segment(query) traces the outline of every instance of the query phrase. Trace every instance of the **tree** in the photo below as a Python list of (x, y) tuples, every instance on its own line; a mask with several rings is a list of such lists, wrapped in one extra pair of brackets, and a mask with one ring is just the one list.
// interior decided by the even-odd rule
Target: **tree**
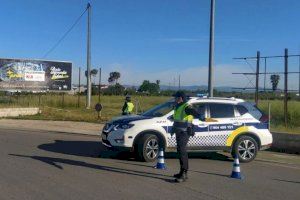
[(110, 72), (109, 79), (108, 77), (108, 81), (110, 84), (114, 84), (112, 83), (117, 84), (118, 82), (118, 80), (121, 76), (120, 72), (114, 71), (116, 72)]
[(272, 84), (272, 89), (273, 91), (277, 90), (277, 87), (279, 83), (280, 77), (280, 76), (276, 74), (272, 74), (274, 75), (271, 75), (270, 79)]
[(108, 95), (123, 95), (124, 93), (125, 88), (121, 85), (118, 83), (114, 85), (111, 85), (106, 89), (103, 91), (103, 94)]
[(158, 93), (160, 88), (158, 84), (156, 83), (152, 83), (148, 80), (144, 80), (142, 84), (139, 88), (139, 92), (146, 92), (150, 94), (154, 94)]
[(132, 95), (136, 94), (136, 89), (133, 85), (132, 87), (128, 88), (125, 89), (124, 94), (127, 95)]
[[(93, 69), (90, 71), (91, 77), (94, 77), (95, 78), (98, 72), (98, 70), (97, 69)], [(87, 69), (85, 72), (85, 75), (87, 78), (88, 74)]]

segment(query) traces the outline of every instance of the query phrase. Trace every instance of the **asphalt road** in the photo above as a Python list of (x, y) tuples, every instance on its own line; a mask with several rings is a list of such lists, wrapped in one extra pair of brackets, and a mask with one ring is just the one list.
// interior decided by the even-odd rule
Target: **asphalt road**
[(0, 133), (0, 200), (13, 199), (32, 200), (61, 199), (68, 200), (85, 199), (156, 199), (238, 199), (299, 199), (300, 193), (300, 156), (265, 152), (261, 152), (256, 160), (250, 163), (241, 165), (241, 170), (246, 179), (240, 180), (229, 178), (232, 167), (232, 160), (224, 154), (210, 153), (191, 153), (189, 181), (181, 184), (174, 183), (172, 176), (178, 169), (178, 160), (174, 158), (174, 154), (168, 154), (166, 160), (167, 170), (159, 170), (153, 169), (153, 163), (147, 163), (137, 162), (130, 158), (130, 155), (107, 151), (100, 143), (99, 137), (57, 133), (53, 132), (29, 131), (2, 129)]

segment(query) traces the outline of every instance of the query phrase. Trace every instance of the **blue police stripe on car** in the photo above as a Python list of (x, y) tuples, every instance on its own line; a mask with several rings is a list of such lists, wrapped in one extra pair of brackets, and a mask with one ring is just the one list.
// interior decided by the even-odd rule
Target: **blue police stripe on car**
[[(199, 132), (216, 131), (222, 131), (235, 130), (240, 127), (245, 126), (253, 126), (258, 129), (268, 129), (268, 123), (245, 123), (244, 125), (236, 126), (232, 124), (222, 124), (208, 125), (208, 127), (200, 127), (196, 125), (195, 124), (194, 130), (195, 128), (195, 132)], [(164, 128), (167, 133), (171, 133), (172, 127), (173, 126), (162, 126), (162, 128)]]

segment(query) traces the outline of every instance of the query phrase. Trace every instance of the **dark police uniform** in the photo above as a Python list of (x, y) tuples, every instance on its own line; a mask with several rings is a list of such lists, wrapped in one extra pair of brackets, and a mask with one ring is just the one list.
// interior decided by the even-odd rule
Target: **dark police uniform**
[(194, 134), (193, 126), (192, 122), (194, 118), (194, 117), (197, 113), (194, 109), (185, 102), (176, 105), (174, 112), (173, 119), (174, 117), (173, 131), (176, 135), (177, 149), (178, 154), (180, 163), (180, 170), (179, 174), (175, 174), (174, 176), (178, 182), (184, 181), (187, 179), (188, 163), (188, 156), (187, 149), (186, 147), (189, 140), (189, 137)]

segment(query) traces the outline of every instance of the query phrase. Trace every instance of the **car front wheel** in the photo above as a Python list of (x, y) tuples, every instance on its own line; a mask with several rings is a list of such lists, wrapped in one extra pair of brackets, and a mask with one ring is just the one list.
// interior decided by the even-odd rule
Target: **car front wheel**
[(233, 147), (232, 154), (233, 157), (238, 156), (239, 160), (244, 163), (250, 162), (255, 159), (258, 149), (258, 145), (255, 139), (249, 136), (240, 136), (242, 137), (238, 138)]
[(159, 148), (159, 144), (158, 137), (155, 135), (149, 134), (145, 134), (138, 142), (137, 148), (138, 147), (137, 152), (138, 150), (137, 154), (139, 159), (140, 160), (148, 162), (153, 162), (157, 159)]

